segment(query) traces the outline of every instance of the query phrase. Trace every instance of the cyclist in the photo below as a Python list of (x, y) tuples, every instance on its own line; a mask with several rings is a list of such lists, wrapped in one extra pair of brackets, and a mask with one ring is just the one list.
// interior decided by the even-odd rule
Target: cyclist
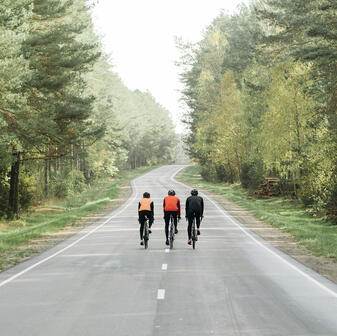
[(150, 229), (153, 223), (154, 219), (154, 206), (152, 201), (150, 198), (150, 193), (146, 192), (144, 192), (143, 197), (139, 202), (138, 207), (138, 220), (140, 224), (140, 245), (144, 245), (143, 239), (144, 223), (145, 225), (146, 216), (149, 220), (149, 233), (151, 233)]
[(204, 206), (203, 198), (199, 196), (198, 195), (198, 190), (194, 189), (191, 192), (191, 196), (188, 197), (185, 204), (185, 214), (186, 218), (188, 221), (188, 244), (191, 245), (191, 235), (192, 225), (194, 218), (196, 218), (197, 234), (198, 235), (200, 235), (200, 226), (201, 218), (203, 218)]
[(180, 202), (179, 198), (175, 196), (175, 191), (171, 189), (171, 190), (168, 191), (168, 196), (165, 197), (163, 203), (164, 215), (165, 225), (166, 245), (169, 245), (168, 234), (169, 229), (170, 217), (172, 215), (174, 219), (175, 231), (176, 235), (178, 232), (177, 226), (178, 218), (180, 221), (180, 210), (181, 212), (180, 206)]

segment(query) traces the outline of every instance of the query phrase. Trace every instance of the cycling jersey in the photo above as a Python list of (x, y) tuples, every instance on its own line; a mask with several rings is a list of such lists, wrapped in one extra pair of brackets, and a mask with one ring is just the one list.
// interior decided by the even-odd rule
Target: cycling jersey
[(178, 197), (171, 195), (169, 195), (165, 197), (163, 203), (164, 212), (171, 211), (177, 211), (178, 217), (180, 217), (180, 201)]
[[(139, 201), (139, 211), (147, 210), (148, 211), (153, 211), (153, 203), (151, 199), (149, 198), (144, 198)], [(151, 207), (152, 204), (152, 209)]]
[(185, 206), (185, 212), (186, 216), (188, 216), (192, 213), (196, 212), (200, 214), (200, 216), (203, 216), (204, 209), (204, 205), (203, 198), (199, 196), (189, 196), (186, 201)]

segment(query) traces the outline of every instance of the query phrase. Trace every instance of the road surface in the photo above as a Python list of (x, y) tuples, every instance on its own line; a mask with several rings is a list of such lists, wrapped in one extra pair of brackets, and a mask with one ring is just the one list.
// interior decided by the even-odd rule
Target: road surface
[[(0, 334), (4, 336), (29, 335), (56, 336), (93, 336), (104, 335), (123, 336), (256, 335), (304, 336), (319, 335), (337, 335), (337, 286), (269, 245), (256, 235), (242, 226), (212, 200), (205, 195), (205, 217), (196, 250), (187, 245), (186, 222), (181, 220), (173, 251), (167, 250), (165, 243), (161, 201), (169, 189), (175, 189), (183, 204), (191, 188), (175, 181), (173, 177), (183, 166), (167, 166), (155, 170), (133, 181), (133, 194), (123, 206), (78, 234), (46, 252), (5, 272), (0, 274)], [(139, 226), (137, 222), (137, 203), (144, 191), (149, 191), (155, 204), (155, 220), (148, 251), (139, 245)]]

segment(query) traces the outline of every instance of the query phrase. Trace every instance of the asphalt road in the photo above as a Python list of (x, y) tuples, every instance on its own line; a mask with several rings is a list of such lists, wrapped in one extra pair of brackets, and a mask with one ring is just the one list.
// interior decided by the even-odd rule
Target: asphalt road
[[(128, 336), (251, 335), (277, 335), (286, 336), (337, 335), (337, 286), (269, 245), (256, 235), (239, 224), (213, 201), (205, 196), (205, 217), (196, 250), (187, 245), (186, 222), (181, 220), (173, 251), (166, 249), (162, 213), (162, 200), (169, 188), (175, 189), (183, 204), (191, 188), (174, 181), (173, 177), (182, 166), (167, 166), (155, 170), (133, 181), (134, 192), (130, 199), (120, 208), (73, 237), (44, 253), (7, 271), (0, 274), (0, 336), (7, 336), (98, 335)], [(137, 220), (137, 203), (144, 191), (149, 191), (155, 204), (155, 223), (147, 251), (139, 245), (139, 226)]]

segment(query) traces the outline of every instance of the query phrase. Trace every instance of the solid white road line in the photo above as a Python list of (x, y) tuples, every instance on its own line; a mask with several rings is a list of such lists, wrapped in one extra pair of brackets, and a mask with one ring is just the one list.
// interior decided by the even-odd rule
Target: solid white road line
[[(97, 226), (86, 234), (69, 245), (53, 254), (46, 258), (32, 265), (20, 272), (16, 274), (2, 282), (0, 282), (0, 287), (2, 287), (7, 284), (40, 265), (53, 258), (57, 256), (67, 250), (76, 245), (81, 241), (89, 236), (107, 224), (112, 218), (116, 217), (121, 213), (136, 199), (138, 192), (136, 185), (135, 187), (134, 179), (131, 183), (131, 184), (133, 188), (133, 192), (134, 196), (127, 201), (120, 209), (119, 211), (118, 211), (101, 224)], [(146, 175), (150, 173), (150, 172), (141, 176), (139, 177), (143, 177)]]
[[(218, 205), (218, 204), (203, 193), (203, 196), (209, 200), (215, 207), (235, 225), (246, 235), (261, 247), (282, 261), (290, 267), (306, 278), (331, 295), (337, 298), (337, 293), (318, 281), (308, 274), (297, 267), (280, 255), (258, 240), (250, 233), (234, 218), (225, 210)], [(175, 174), (171, 178), (172, 181), (185, 187), (190, 188), (189, 186), (185, 184), (174, 179)], [(178, 174), (185, 167), (179, 169), (176, 174)]]
[(162, 264), (162, 270), (167, 270), (168, 265), (166, 264)]
[[(16, 279), (22, 275), (51, 259), (57, 256), (67, 250), (76, 245), (81, 241), (89, 236), (104, 226), (112, 219), (116, 217), (121, 213), (136, 199), (138, 192), (137, 187), (134, 182), (136, 179), (141, 178), (151, 173), (151, 171), (131, 181), (134, 196), (127, 201), (118, 211), (101, 224), (96, 227), (83, 236), (67, 246), (46, 258), (32, 265), (20, 272), (7, 279), (0, 283), (0, 288)], [(169, 178), (171, 179), (177, 174), (175, 173)], [(179, 171), (183, 169), (182, 167)]]
[(158, 289), (157, 298), (158, 300), (162, 300), (165, 299), (165, 289)]

